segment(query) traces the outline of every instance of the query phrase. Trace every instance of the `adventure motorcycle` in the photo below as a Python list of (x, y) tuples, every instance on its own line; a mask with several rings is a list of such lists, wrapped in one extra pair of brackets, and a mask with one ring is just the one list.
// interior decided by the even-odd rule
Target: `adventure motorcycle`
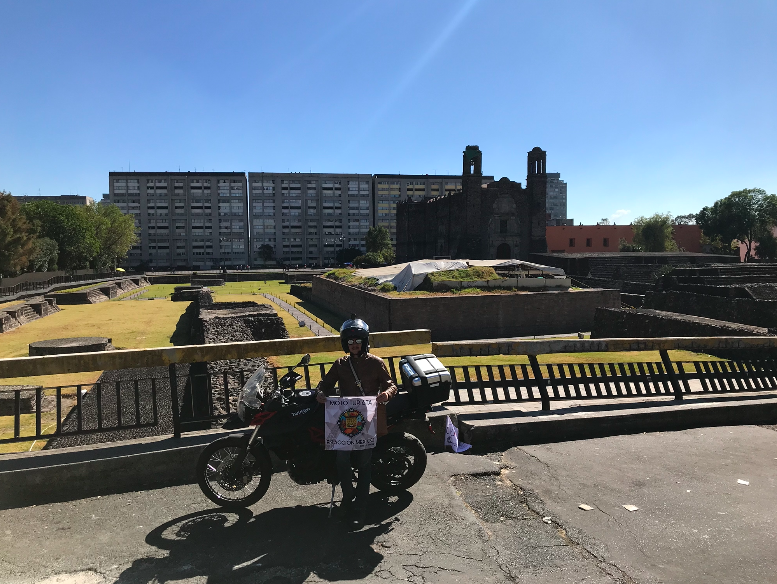
[[(316, 401), (316, 391), (308, 389), (296, 390), (295, 385), (303, 377), (294, 370), (310, 363), (310, 355), (305, 355), (300, 362), (278, 380), (278, 385), (263, 395), (261, 391), (266, 371), (262, 366), (247, 381), (241, 391), (236, 415), (223, 426), (228, 429), (245, 428), (256, 425), (254, 429), (220, 438), (207, 446), (199, 457), (196, 471), (200, 488), (209, 499), (222, 507), (233, 508), (250, 506), (262, 498), (268, 489), (273, 471), (270, 452), (286, 463), (289, 476), (299, 485), (312, 484), (327, 480), (334, 487), (338, 482), (334, 451), (326, 451), (324, 447), (324, 405)], [(379, 438), (372, 455), (371, 484), (380, 491), (394, 493), (406, 490), (420, 480), (426, 468), (427, 458), (424, 446), (415, 436), (402, 432), (392, 432)], [(387, 404), (387, 421), (390, 427), (405, 418), (425, 419), (425, 413), (431, 405), (446, 400), (451, 381), (441, 381), (438, 374), (430, 389), (427, 376), (419, 377), (408, 363), (415, 365), (412, 357), (406, 357), (400, 362), (403, 384), (409, 391), (400, 393)], [(434, 355), (417, 356), (428, 358)]]

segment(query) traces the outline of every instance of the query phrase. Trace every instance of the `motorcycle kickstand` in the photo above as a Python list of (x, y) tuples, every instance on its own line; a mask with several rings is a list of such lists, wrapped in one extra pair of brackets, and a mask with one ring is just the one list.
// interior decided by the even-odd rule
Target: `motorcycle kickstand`
[(332, 488), (330, 500), (328, 518), (331, 519), (332, 515), (333, 506), (335, 491), (335, 484), (332, 484)]

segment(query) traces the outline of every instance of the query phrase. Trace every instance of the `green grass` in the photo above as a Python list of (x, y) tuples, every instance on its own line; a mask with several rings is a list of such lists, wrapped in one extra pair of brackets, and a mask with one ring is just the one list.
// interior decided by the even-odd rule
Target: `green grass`
[[(59, 290), (54, 293), (65, 293), (81, 291), (96, 287), (102, 285), (99, 283), (93, 283), (88, 285), (60, 290)], [(110, 284), (110, 282), (105, 282), (104, 285)]]
[(432, 282), (443, 281), (481, 281), (499, 279), (500, 278), (492, 267), (484, 267), (474, 266), (469, 268), (431, 272), (426, 277)]

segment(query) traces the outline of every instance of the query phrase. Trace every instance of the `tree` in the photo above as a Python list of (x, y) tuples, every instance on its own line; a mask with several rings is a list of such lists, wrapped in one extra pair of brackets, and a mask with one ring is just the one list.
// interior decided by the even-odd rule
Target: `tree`
[(41, 272), (53, 271), (57, 270), (58, 252), (58, 245), (54, 240), (47, 238), (38, 238), (34, 240), (34, 248), (28, 266), (32, 271)]
[(361, 249), (354, 247), (351, 247), (338, 250), (336, 254), (336, 262), (343, 264), (348, 263), (352, 263), (355, 258), (360, 256), (363, 253)]
[(354, 258), (353, 263), (357, 268), (367, 268), (378, 267), (385, 264), (384, 257), (382, 254), (375, 252), (369, 252), (366, 254)]
[(640, 247), (643, 251), (650, 252), (677, 251), (678, 247), (673, 238), (672, 216), (669, 214), (663, 214), (657, 213), (650, 217), (643, 216), (636, 218), (632, 225), (634, 233), (633, 244)]
[(745, 261), (751, 261), (754, 250), (753, 246), (760, 236), (766, 243), (764, 253), (771, 243), (766, 240), (772, 236), (771, 229), (777, 221), (777, 196), (768, 194), (761, 188), (752, 188), (732, 192), (729, 196), (717, 201), (710, 207), (704, 207), (697, 215), (696, 219), (697, 223), (702, 229), (704, 235), (713, 240), (718, 238), (724, 243), (737, 239), (746, 245)]
[(89, 264), (97, 255), (100, 249), (100, 245), (96, 235), (95, 226), (91, 216), (92, 211), (86, 208), (60, 204), (49, 201), (38, 201), (22, 205), (22, 209), (29, 222), (34, 224), (38, 236), (52, 239), (57, 243), (59, 251), (58, 265), (61, 269), (72, 270), (87, 268)]
[(377, 254), (381, 256), (384, 264), (389, 264), (395, 262), (395, 254), (389, 231), (384, 226), (377, 226), (369, 229), (366, 235), (367, 256), (371, 253)]
[(137, 237), (133, 215), (123, 214), (116, 205), (108, 204), (102, 204), (95, 207), (91, 206), (85, 208), (92, 222), (99, 249), (93, 261), (94, 267), (100, 270), (114, 270), (119, 262), (127, 257), (127, 253), (137, 241)]
[(696, 223), (696, 214), (692, 213), (684, 215), (679, 215), (674, 217), (673, 222), (676, 225), (692, 225)]
[(0, 275), (12, 276), (17, 274), (27, 267), (30, 257), (34, 250), (34, 231), (21, 210), (21, 204), (9, 193), (0, 190)]
[(274, 255), (274, 247), (269, 244), (263, 244), (258, 248), (259, 255), (265, 263), (270, 261)]

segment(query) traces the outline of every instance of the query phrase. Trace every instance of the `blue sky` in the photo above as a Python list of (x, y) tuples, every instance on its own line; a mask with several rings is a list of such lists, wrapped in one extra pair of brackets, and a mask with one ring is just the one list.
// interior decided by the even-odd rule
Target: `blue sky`
[(107, 190), (110, 170), (192, 170), (396, 173), (460, 173), (462, 149), (476, 143), (484, 152), (483, 172), (525, 183), (527, 151), (537, 145), (548, 151), (548, 171), (559, 172), (568, 184), (570, 217), (588, 224), (607, 216), (622, 224), (641, 214), (693, 212), (736, 189), (758, 186), (777, 194), (777, 1), (616, 1), (430, 0), (242, 2), (219, 1), (139, 2), (0, 0), (0, 189), (17, 194), (80, 194), (98, 197)]

